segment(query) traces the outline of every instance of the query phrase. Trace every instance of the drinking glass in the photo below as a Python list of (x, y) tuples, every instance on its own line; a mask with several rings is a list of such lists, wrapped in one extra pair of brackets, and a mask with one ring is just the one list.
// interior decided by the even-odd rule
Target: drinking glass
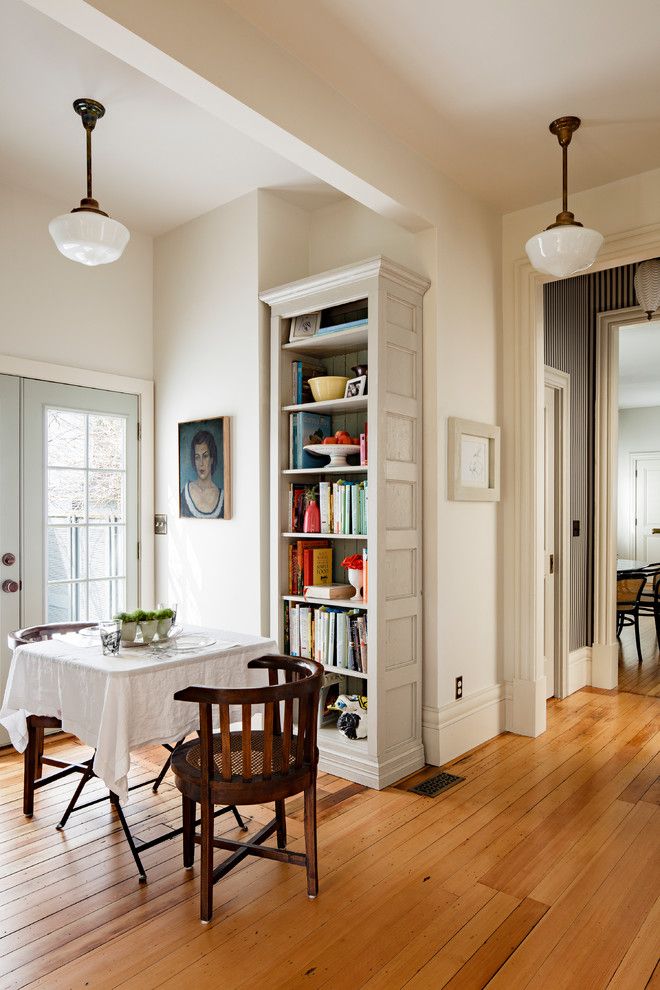
[(102, 646), (103, 655), (112, 656), (116, 656), (119, 651), (121, 632), (121, 622), (113, 620), (99, 623), (99, 629)]

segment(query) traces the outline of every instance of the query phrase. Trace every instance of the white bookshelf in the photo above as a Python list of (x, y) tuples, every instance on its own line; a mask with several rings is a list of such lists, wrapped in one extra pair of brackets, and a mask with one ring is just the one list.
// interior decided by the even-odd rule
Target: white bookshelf
[[(271, 307), (271, 634), (285, 647), (284, 615), (286, 605), (305, 602), (301, 596), (288, 593), (288, 545), (315, 535), (289, 532), (288, 491), (291, 482), (334, 480), (347, 475), (369, 479), (368, 535), (314, 534), (336, 548), (334, 556), (335, 580), (342, 580), (339, 563), (343, 556), (369, 546), (369, 599), (362, 607), (368, 618), (368, 653), (366, 674), (328, 665), (325, 670), (345, 677), (348, 692), (368, 695), (368, 738), (350, 741), (332, 725), (319, 729), (320, 766), (323, 770), (379, 789), (420, 768), (424, 762), (421, 720), (422, 661), (422, 527), (421, 455), (422, 299), (430, 283), (426, 279), (380, 256), (365, 262), (271, 289), (259, 297)], [(294, 468), (289, 465), (289, 415), (306, 411), (331, 414), (334, 429), (345, 428), (354, 436), (362, 432), (364, 422), (368, 422), (369, 466)], [(368, 363), (368, 396), (317, 403), (291, 404), (291, 363), (308, 355), (324, 361), (329, 373), (352, 376), (351, 365)], [(368, 325), (289, 342), (291, 318), (345, 304), (367, 302)], [(353, 609), (360, 605), (349, 600), (307, 599), (307, 604)]]

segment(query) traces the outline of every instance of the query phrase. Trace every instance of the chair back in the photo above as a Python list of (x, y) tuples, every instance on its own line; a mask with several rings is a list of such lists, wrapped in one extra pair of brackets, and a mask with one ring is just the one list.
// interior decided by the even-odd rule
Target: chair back
[[(312, 660), (279, 655), (269, 655), (249, 661), (248, 667), (268, 670), (269, 686), (220, 689), (192, 686), (175, 693), (174, 700), (198, 703), (200, 718), (200, 773), (203, 788), (214, 778), (227, 783), (269, 781), (274, 775), (285, 777), (315, 768), (318, 762), (317, 729), (319, 699), (324, 667)], [(252, 716), (255, 710), (263, 707), (263, 734), (253, 748)], [(214, 763), (213, 728), (213, 705), (218, 705), (221, 747)], [(240, 749), (238, 735), (230, 732), (230, 709), (233, 705), (241, 708)], [(297, 726), (294, 726), (294, 703), (297, 703)], [(283, 706), (283, 722), (280, 710)]]
[(639, 605), (640, 597), (644, 588), (647, 579), (645, 574), (640, 571), (630, 571), (617, 576), (617, 611), (630, 611), (634, 609)]
[(74, 622), (50, 623), (28, 627), (10, 632), (8, 636), (8, 647), (13, 650), (20, 646), (30, 643), (50, 640), (54, 635), (75, 632), (97, 625), (97, 622)]

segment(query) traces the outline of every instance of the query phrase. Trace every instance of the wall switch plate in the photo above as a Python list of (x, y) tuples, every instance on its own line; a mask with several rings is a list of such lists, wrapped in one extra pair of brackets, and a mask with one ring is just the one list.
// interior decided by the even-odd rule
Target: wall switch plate
[(455, 680), (455, 700), (460, 700), (463, 695), (463, 680), (462, 676), (458, 676)]
[(167, 535), (167, 514), (155, 514), (154, 521), (154, 531), (156, 535)]

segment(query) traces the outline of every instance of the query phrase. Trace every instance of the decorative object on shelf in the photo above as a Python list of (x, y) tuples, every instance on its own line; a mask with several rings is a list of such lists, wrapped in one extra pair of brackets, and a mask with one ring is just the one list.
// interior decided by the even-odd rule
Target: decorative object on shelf
[(103, 105), (93, 99), (76, 99), (73, 104), (74, 111), (81, 116), (86, 135), (87, 181), (87, 196), (69, 213), (58, 216), (49, 223), (49, 231), (54, 242), (60, 252), (69, 259), (89, 266), (95, 266), (113, 262), (121, 256), (130, 238), (130, 234), (127, 228), (100, 209), (98, 201), (92, 196), (91, 134), (97, 122), (106, 113)]
[(353, 398), (366, 394), (367, 379), (366, 375), (364, 375), (353, 379), (347, 380), (346, 384), (344, 398)]
[(563, 173), (562, 210), (557, 216), (555, 222), (542, 232), (531, 237), (526, 244), (526, 252), (533, 267), (540, 272), (557, 277), (568, 277), (586, 270), (592, 266), (603, 242), (603, 237), (598, 231), (584, 227), (567, 208), (567, 150), (573, 134), (581, 124), (580, 117), (566, 116), (554, 120), (548, 128), (557, 137), (562, 150)]
[(314, 401), (323, 401), (340, 399), (344, 397), (347, 383), (350, 380), (344, 376), (328, 376), (310, 378), (309, 383)]
[(303, 522), (303, 533), (321, 533), (321, 525), (320, 512), (318, 502), (318, 494), (316, 488), (308, 488), (305, 493), (305, 497), (306, 505)]
[(368, 364), (358, 364), (350, 368), (353, 372), (355, 378), (365, 377), (367, 380), (365, 384), (364, 392), (362, 394), (366, 395), (368, 392)]
[(363, 571), (364, 565), (363, 555), (357, 553), (346, 557), (342, 560), (341, 564), (347, 571), (347, 577), (349, 582), (355, 590), (355, 593), (351, 599), (352, 602), (362, 601), (362, 590), (364, 579), (364, 575)]
[(500, 501), (500, 427), (489, 424), (449, 417), (448, 422), (448, 460), (447, 465), (448, 499), (458, 501)]
[(231, 519), (230, 429), (230, 418), (225, 416), (179, 424), (179, 516), (185, 518), (210, 519)]
[(103, 655), (116, 656), (119, 651), (121, 636), (121, 630), (119, 621), (113, 620), (99, 623), (99, 630), (101, 641)]
[(649, 322), (660, 305), (660, 259), (651, 259), (641, 262), (636, 269), (634, 279), (634, 285), (636, 296), (640, 306), (646, 313)]
[(368, 723), (368, 698), (363, 695), (350, 695), (340, 694), (335, 701), (329, 708), (340, 713), (337, 723), (337, 728), (348, 738), (353, 740), (367, 737)]
[(290, 337), (290, 341), (312, 337), (316, 334), (319, 328), (321, 320), (321, 312), (315, 312), (308, 314), (302, 315), (292, 318), (291, 322)]
[(306, 445), (304, 450), (317, 457), (328, 456), (330, 459), (326, 467), (335, 468), (348, 467), (347, 457), (353, 454), (359, 454), (360, 449), (359, 444), (342, 443), (328, 444), (316, 444)]

